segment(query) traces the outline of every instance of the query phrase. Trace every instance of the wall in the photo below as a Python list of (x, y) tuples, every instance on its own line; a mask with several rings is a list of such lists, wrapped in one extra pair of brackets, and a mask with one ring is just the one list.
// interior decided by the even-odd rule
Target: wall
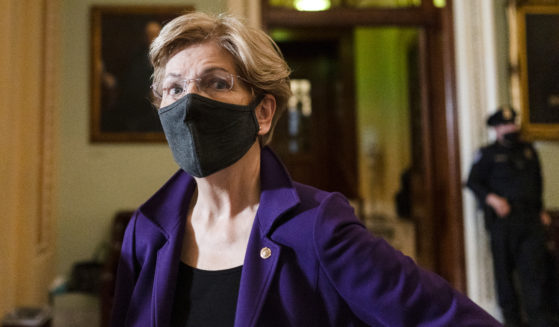
[(140, 5), (145, 4), (173, 4), (192, 5), (199, 10), (211, 12), (222, 12), (226, 6), (225, 0), (196, 0), (134, 1), (114, 0), (108, 1), (64, 0), (62, 4), (62, 66), (60, 94), (60, 119), (58, 135), (60, 150), (58, 170), (57, 229), (57, 274), (67, 274), (75, 261), (90, 259), (98, 247), (107, 239), (110, 223), (117, 210), (136, 208), (161, 186), (177, 168), (165, 143), (153, 144), (89, 144), (89, 38), (90, 34), (89, 17), (89, 9), (91, 5), (126, 4)]
[(559, 142), (543, 141), (539, 141), (534, 144), (539, 152), (542, 168), (542, 174), (544, 178), (544, 203), (547, 209), (559, 210), (559, 169), (557, 169), (557, 165), (559, 162)]

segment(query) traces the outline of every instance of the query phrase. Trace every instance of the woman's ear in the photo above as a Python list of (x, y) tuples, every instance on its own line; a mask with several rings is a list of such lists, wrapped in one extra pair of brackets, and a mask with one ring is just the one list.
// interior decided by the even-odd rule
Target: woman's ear
[(260, 129), (257, 135), (264, 135), (268, 133), (271, 128), (272, 122), (276, 109), (276, 101), (274, 96), (270, 94), (266, 94), (260, 103), (255, 109), (255, 113)]

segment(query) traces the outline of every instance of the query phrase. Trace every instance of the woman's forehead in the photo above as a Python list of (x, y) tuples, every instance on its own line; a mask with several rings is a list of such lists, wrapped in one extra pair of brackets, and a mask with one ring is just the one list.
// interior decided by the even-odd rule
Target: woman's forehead
[(199, 43), (188, 46), (175, 53), (168, 61), (165, 68), (165, 75), (178, 75), (186, 77), (199, 74), (206, 70), (211, 69), (220, 68), (231, 73), (235, 73), (235, 67), (232, 56), (224, 49), (214, 42), (209, 42)]

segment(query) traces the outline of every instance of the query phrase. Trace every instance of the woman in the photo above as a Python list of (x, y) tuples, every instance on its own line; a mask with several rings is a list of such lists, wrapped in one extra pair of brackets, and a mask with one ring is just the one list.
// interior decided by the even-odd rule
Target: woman
[(181, 169), (150, 199), (137, 210), (126, 231), (119, 268), (112, 326), (467, 326), (499, 326), (495, 320), (439, 277), (420, 268), (381, 239), (373, 237), (357, 219), (345, 198), (339, 194), (324, 192), (292, 181), (279, 160), (266, 145), (270, 141), (274, 127), (289, 98), (289, 69), (274, 42), (261, 31), (247, 27), (234, 18), (225, 16), (212, 17), (201, 13), (188, 13), (168, 23), (151, 45), (150, 57), (154, 66), (154, 93), (157, 97), (158, 112), (171, 150)]

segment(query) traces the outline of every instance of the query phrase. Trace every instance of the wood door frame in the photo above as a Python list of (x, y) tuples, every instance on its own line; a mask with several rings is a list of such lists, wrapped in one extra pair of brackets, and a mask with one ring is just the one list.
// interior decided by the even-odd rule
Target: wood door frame
[(459, 151), (459, 138), (457, 117), (453, 27), (452, 0), (447, 0), (447, 5), (443, 8), (435, 8), (432, 1), (422, 1), (422, 5), (418, 7), (391, 9), (360, 9), (342, 8), (319, 12), (301, 12), (280, 8), (271, 8), (266, 0), (262, 0), (261, 11), (263, 28), (284, 27), (336, 27), (379, 26), (418, 27), (425, 31), (422, 67), (424, 83), (423, 94), (423, 111), (425, 126), (423, 138), (426, 152), (426, 177), (428, 193), (428, 209), (433, 215), (432, 219), (424, 226), (420, 227), (420, 232), (430, 232), (431, 238), (425, 238), (426, 248), (433, 251), (433, 258), (428, 267), (450, 282), (458, 290), (465, 292), (466, 286), (461, 183)]

